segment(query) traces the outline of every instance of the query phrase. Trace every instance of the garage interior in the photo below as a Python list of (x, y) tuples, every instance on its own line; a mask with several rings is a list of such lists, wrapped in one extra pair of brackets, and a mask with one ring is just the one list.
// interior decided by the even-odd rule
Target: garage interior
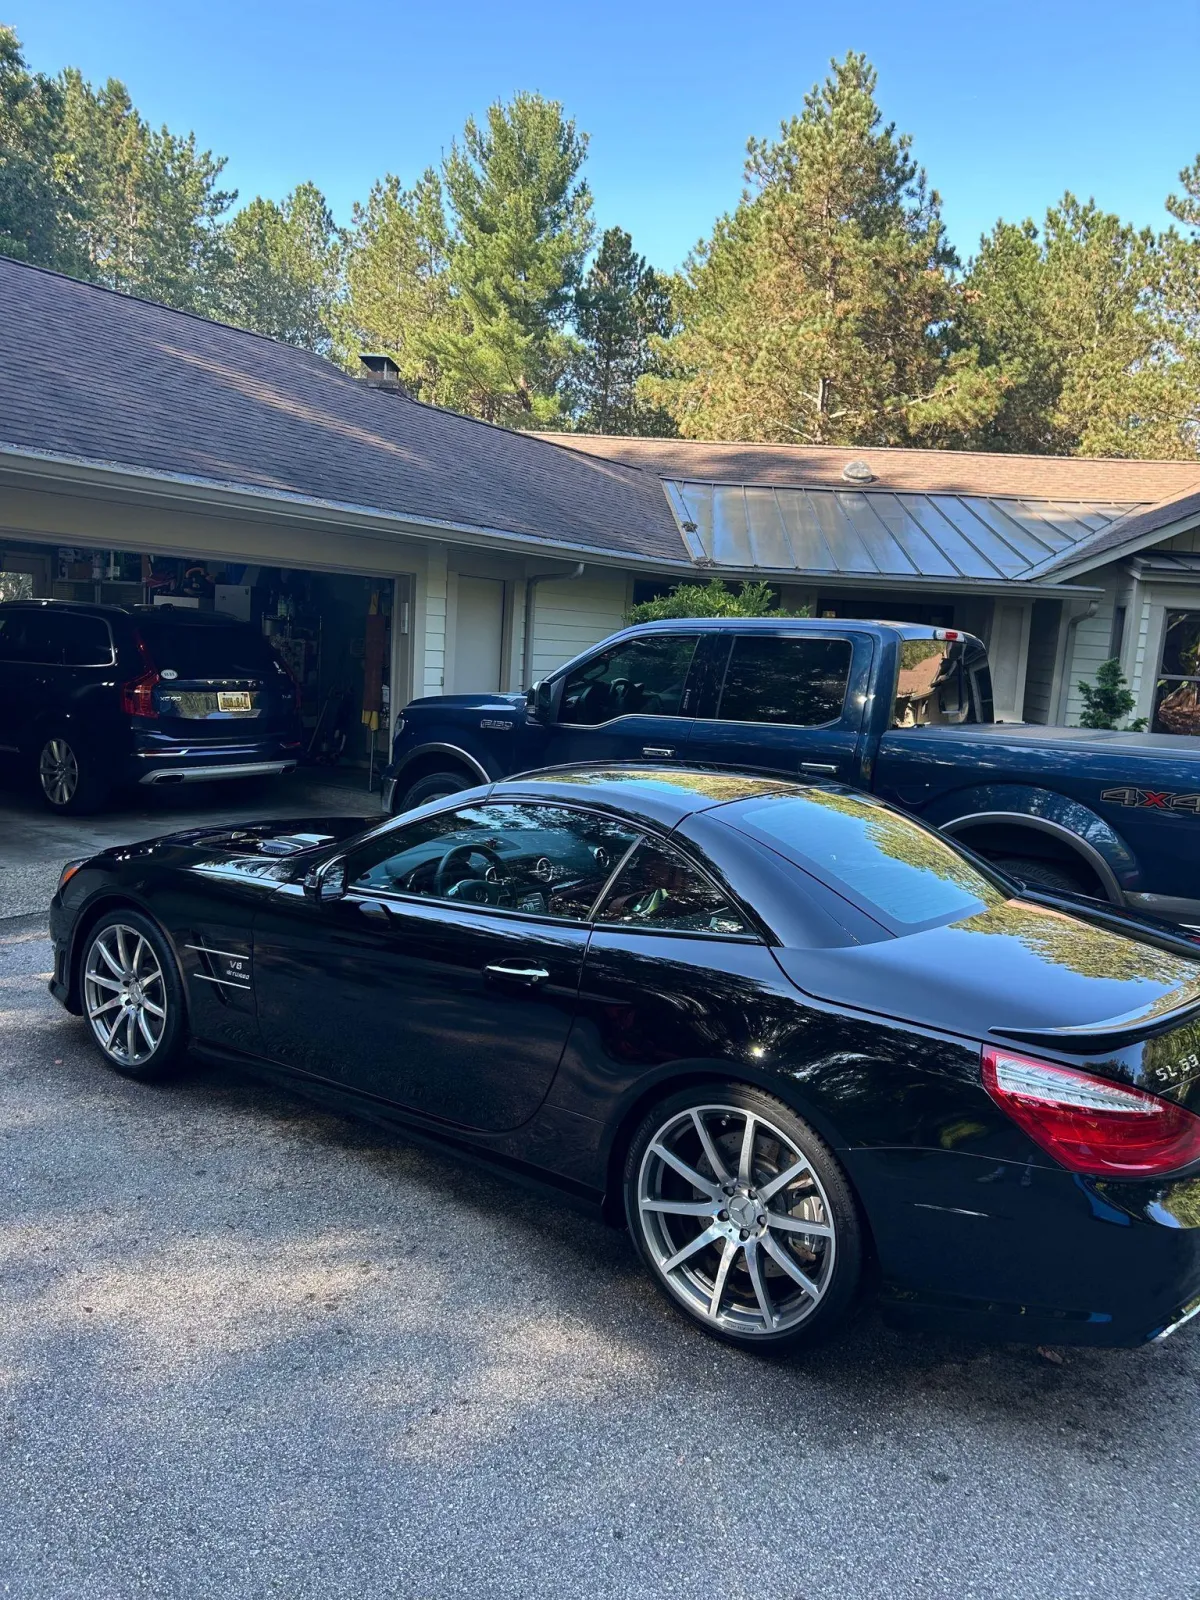
[(386, 576), (364, 576), (236, 562), (210, 556), (161, 555), (99, 548), (7, 541), (0, 555), (0, 600), (26, 597), (121, 605), (166, 605), (221, 613), (254, 626), (269, 638), (297, 681), (305, 740), (304, 764), (362, 770), (369, 788), (388, 759), (388, 734), (393, 693), (394, 629), (406, 627), (411, 580)]

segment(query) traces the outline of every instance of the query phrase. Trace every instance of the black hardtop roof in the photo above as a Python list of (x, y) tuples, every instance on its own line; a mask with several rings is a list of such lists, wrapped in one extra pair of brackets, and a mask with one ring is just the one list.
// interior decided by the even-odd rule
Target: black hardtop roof
[(609, 809), (669, 830), (691, 815), (736, 801), (769, 794), (801, 794), (811, 786), (768, 777), (713, 769), (614, 763), (543, 769), (496, 783), (491, 793), (494, 799), (513, 797), (580, 803)]
[(812, 632), (826, 635), (832, 630), (855, 632), (870, 632), (885, 630), (902, 639), (933, 639), (949, 635), (956, 638), (974, 637), (959, 629), (948, 629), (893, 621), (845, 618), (777, 617), (765, 616), (754, 618), (722, 617), (694, 618), (676, 618), (633, 624), (613, 635), (614, 639), (628, 635), (652, 632), (698, 631), (729, 632)]

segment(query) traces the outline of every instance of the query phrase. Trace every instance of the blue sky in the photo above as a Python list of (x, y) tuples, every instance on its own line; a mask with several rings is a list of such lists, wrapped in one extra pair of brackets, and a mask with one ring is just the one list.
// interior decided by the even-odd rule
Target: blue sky
[(600, 225), (621, 224), (656, 266), (673, 268), (739, 194), (744, 143), (750, 134), (772, 134), (835, 55), (863, 49), (878, 68), (884, 114), (914, 136), (915, 153), (942, 194), (950, 235), (965, 258), (997, 217), (1037, 216), (1068, 187), (1139, 224), (1164, 225), (1163, 198), (1200, 147), (1200, 99), (1194, 77), (1200, 54), (1200, 0), (1000, 0), (852, 0), (744, 5), (617, 0), (598, 5), (410, 0), (343, 0), (335, 6), (279, 0), (9, 0), (3, 17), (17, 27), (31, 65), (50, 72), (74, 63), (92, 80), (121, 76), (144, 114), (229, 157), (227, 177), (246, 200), (259, 192), (277, 199), (304, 178), (320, 185), (343, 223), (375, 178), (392, 169), (407, 182), (440, 157), (467, 115), (525, 86), (561, 100), (591, 138), (588, 172)]

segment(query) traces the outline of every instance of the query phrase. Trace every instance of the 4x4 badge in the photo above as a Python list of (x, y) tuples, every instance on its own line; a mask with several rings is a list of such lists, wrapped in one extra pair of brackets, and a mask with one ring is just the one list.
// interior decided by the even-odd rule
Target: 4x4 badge
[(1175, 794), (1167, 792), (1151, 791), (1134, 787), (1121, 787), (1103, 790), (1100, 799), (1119, 806), (1150, 809), (1173, 810), (1200, 814), (1200, 793)]

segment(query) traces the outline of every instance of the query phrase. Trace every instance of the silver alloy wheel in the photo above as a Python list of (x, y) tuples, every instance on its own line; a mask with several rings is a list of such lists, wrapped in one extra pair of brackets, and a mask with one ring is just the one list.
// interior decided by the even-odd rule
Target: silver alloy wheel
[(96, 1038), (107, 1055), (119, 1065), (129, 1067), (143, 1066), (157, 1050), (165, 1031), (167, 1019), (165, 983), (160, 963), (149, 941), (136, 929), (115, 923), (101, 930), (90, 946), (84, 966), (84, 999), (86, 1012)]
[(652, 1137), (639, 1168), (637, 1206), (645, 1244), (668, 1289), (698, 1317), (724, 1332), (747, 1336), (775, 1335), (789, 1331), (810, 1317), (831, 1283), (837, 1242), (831, 1207), (818, 1177), (794, 1141), (770, 1120), (743, 1107), (715, 1104), (689, 1108), (668, 1119)]
[(79, 770), (77, 758), (68, 742), (60, 738), (52, 738), (46, 742), (40, 755), (38, 773), (43, 792), (52, 804), (60, 806), (68, 804), (77, 790), (79, 781)]

